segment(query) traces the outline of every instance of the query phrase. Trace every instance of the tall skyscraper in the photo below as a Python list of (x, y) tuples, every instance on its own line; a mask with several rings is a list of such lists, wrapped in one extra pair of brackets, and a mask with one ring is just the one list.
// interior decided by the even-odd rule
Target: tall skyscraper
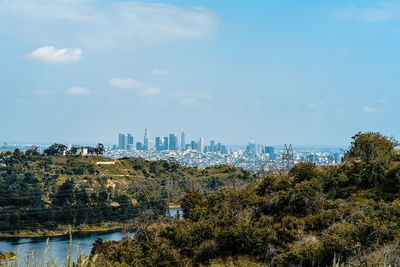
[(185, 151), (185, 134), (182, 130), (181, 137), (181, 142), (180, 147), (181, 145), (181, 151)]
[(128, 133), (127, 138), (127, 145), (133, 145), (134, 143), (134, 139), (132, 134), (130, 133)]
[(212, 140), (210, 142), (210, 152), (215, 152), (215, 142), (216, 141)]
[(126, 150), (127, 148), (128, 139), (128, 135), (120, 133), (119, 135), (118, 142), (118, 148), (121, 150)]
[(169, 138), (168, 137), (164, 137), (164, 141), (163, 144), (164, 142), (163, 146), (164, 144), (163, 150), (169, 150)]
[(160, 137), (156, 137), (155, 142), (155, 146), (157, 147), (155, 147), (157, 151), (163, 150), (162, 141)]
[(248, 145), (246, 149), (246, 153), (249, 155), (256, 155), (257, 153), (257, 145), (255, 141), (254, 140), (250, 140)]
[(147, 128), (146, 127), (144, 137), (143, 150), (149, 150), (149, 136)]
[(204, 138), (202, 137), (201, 136), (199, 142), (199, 146), (198, 150), (202, 153), (204, 153)]
[(178, 139), (174, 134), (170, 134), (169, 137), (169, 150), (177, 150), (178, 148)]

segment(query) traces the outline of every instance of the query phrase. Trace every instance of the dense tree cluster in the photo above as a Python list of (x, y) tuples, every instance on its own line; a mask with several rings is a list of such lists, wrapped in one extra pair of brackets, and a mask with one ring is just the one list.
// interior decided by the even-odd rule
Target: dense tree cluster
[[(59, 144), (55, 143), (44, 150), (44, 154), (50, 156), (58, 156), (68, 154), (74, 155), (76, 154), (83, 149), (87, 149), (87, 154), (92, 155), (101, 155), (105, 152), (105, 148), (103, 144), (99, 143), (96, 147), (92, 147), (88, 146), (79, 148), (77, 147), (71, 147), (69, 150), (67, 146), (63, 144)], [(37, 152), (37, 147), (36, 150)], [(32, 150), (27, 150), (30, 151)]]
[(114, 165), (97, 165), (96, 162), (103, 162), (112, 160), (98, 156), (89, 156), (85, 157), (70, 155), (63, 156), (64, 145), (50, 147), (52, 156), (40, 154), (36, 148), (32, 148), (24, 153), (18, 149), (13, 152), (0, 153), (0, 200), (0, 233), (12, 233), (18, 230), (29, 230), (33, 231), (51, 229), (64, 225), (93, 225), (109, 222), (126, 222), (137, 217), (145, 212), (147, 217), (153, 219), (165, 214), (168, 204), (176, 204), (188, 192), (195, 190), (208, 194), (219, 187), (229, 186), (231, 183), (244, 184), (253, 179), (255, 175), (247, 171), (229, 166), (219, 166), (202, 170), (182, 166), (164, 161), (147, 161), (142, 159), (128, 158), (117, 160)]
[(395, 140), (373, 133), (359, 133), (353, 139), (352, 145), (346, 156), (346, 161), (343, 165), (318, 167), (310, 163), (299, 163), (286, 174), (264, 176), (262, 181), (252, 183), (243, 189), (219, 189), (215, 192), (207, 195), (197, 192), (188, 193), (180, 200), (185, 219), (155, 224), (143, 224), (132, 238), (126, 238), (120, 242), (97, 242), (91, 254), (98, 254), (97, 262), (98, 266), (180, 266), (222, 264), (237, 266), (255, 266), (259, 265), (292, 266), (299, 264), (306, 266), (331, 266), (335, 259), (350, 266), (391, 266), (400, 265), (400, 226), (399, 222), (400, 210), (400, 162), (393, 157), (397, 144)]

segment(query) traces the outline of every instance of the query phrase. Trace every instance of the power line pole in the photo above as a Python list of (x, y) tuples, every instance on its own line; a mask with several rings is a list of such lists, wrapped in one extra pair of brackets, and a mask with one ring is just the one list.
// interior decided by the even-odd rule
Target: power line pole
[(294, 154), (292, 146), (292, 144), (287, 145), (285, 143), (282, 158), (282, 160), (283, 166), (289, 170), (294, 166)]

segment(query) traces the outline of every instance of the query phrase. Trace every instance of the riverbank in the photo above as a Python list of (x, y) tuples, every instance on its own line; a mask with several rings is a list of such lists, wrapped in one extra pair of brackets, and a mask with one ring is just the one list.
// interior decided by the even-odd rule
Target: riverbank
[(33, 230), (35, 231), (26, 230), (4, 233), (0, 233), (0, 240), (4, 240), (24, 238), (38, 238), (61, 237), (69, 237), (70, 233), (74, 236), (81, 236), (98, 234), (102, 234), (123, 231), (132, 228), (132, 225), (123, 224), (119, 223), (108, 223), (102, 225), (96, 226), (92, 226), (84, 225), (73, 227), (67, 226), (63, 226), (58, 229), (46, 230), (48, 229)]

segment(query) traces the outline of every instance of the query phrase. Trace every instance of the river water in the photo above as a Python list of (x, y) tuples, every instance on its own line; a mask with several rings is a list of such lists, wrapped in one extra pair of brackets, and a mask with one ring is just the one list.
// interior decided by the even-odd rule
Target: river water
[[(17, 253), (19, 248), (19, 261), (28, 253), (34, 252), (39, 254), (40, 262), (43, 258), (43, 254), (47, 247), (46, 243), (47, 239), (29, 238), (20, 238), (22, 239), (8, 240), (0, 240), (0, 252), (12, 252)], [(75, 261), (77, 257), (77, 246), (79, 243), (79, 249), (80, 253), (84, 252), (84, 256), (90, 254), (93, 244), (97, 238), (101, 238), (105, 241), (113, 240), (117, 241), (121, 240), (123, 233), (121, 232), (116, 232), (112, 233), (107, 233), (84, 236), (73, 236), (72, 241), (72, 248), (71, 255), (72, 261)], [(70, 239), (66, 237), (53, 237), (49, 239), (49, 245), (51, 253), (53, 259), (57, 259), (57, 265), (59, 265), (66, 260), (66, 256), (70, 243)], [(168, 216), (177, 217), (178, 210), (182, 218), (182, 209), (169, 209)]]

